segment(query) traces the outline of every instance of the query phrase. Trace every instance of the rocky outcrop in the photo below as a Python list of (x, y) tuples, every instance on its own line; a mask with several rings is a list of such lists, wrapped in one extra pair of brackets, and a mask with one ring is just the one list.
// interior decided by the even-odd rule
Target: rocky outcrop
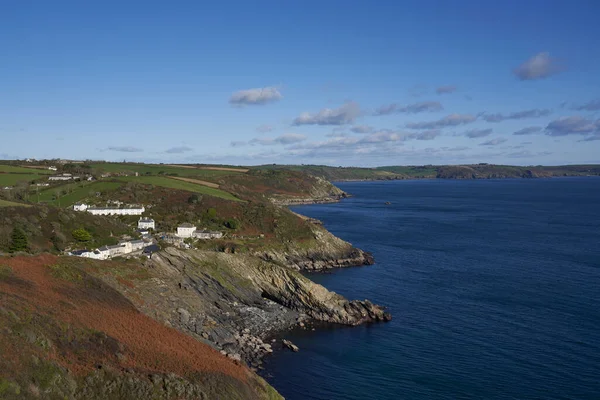
[(264, 260), (283, 265), (296, 270), (317, 271), (343, 267), (370, 265), (374, 264), (374, 259), (372, 254), (354, 247), (349, 243), (342, 240), (333, 235), (322, 227), (320, 223), (313, 223), (311, 227), (315, 239), (311, 246), (302, 246), (295, 243), (290, 243), (284, 248), (275, 248), (256, 252), (255, 255)]
[(341, 324), (352, 326), (368, 322), (387, 321), (392, 317), (381, 307), (366, 301), (351, 301), (313, 282), (295, 270), (274, 262), (262, 260), (252, 255), (218, 253), (210, 251), (167, 249), (156, 254), (143, 266), (153, 278), (137, 282), (134, 289), (120, 286), (121, 290), (135, 302), (141, 311), (210, 345), (233, 360), (241, 360), (253, 368), (259, 368), (263, 356), (272, 352), (272, 344), (266, 340), (282, 331), (297, 326), (306, 328), (310, 321)]

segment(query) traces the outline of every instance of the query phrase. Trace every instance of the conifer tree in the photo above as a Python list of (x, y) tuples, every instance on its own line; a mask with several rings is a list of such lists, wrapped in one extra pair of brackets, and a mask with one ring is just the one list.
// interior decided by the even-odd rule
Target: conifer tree
[(9, 252), (12, 253), (17, 252), (28, 251), (29, 247), (28, 240), (26, 235), (19, 227), (14, 227), (11, 236), (11, 243), (9, 248)]

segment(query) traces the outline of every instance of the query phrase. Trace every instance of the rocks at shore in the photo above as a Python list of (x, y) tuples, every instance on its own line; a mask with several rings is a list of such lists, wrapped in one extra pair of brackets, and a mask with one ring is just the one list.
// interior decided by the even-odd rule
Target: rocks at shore
[(298, 352), (299, 351), (299, 347), (294, 344), (291, 341), (284, 339), (283, 338), (282, 343), (284, 347), (289, 349), (294, 352)]

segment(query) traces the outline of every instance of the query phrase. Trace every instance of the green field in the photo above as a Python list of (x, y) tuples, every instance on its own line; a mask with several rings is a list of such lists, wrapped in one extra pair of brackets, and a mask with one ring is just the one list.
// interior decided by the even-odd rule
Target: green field
[(0, 164), (0, 172), (11, 173), (19, 173), (30, 174), (45, 175), (52, 174), (55, 172), (46, 169), (28, 168), (21, 167), (9, 165)]
[(225, 175), (238, 174), (242, 172), (225, 171), (191, 168), (185, 168), (153, 164), (137, 164), (115, 163), (99, 163), (97, 164), (92, 164), (92, 168), (98, 169), (106, 172), (115, 173), (124, 172), (133, 173), (137, 172), (141, 175), (175, 175), (183, 177), (196, 177), (199, 179), (205, 179), (218, 178)]
[(42, 177), (42, 175), (37, 174), (5, 173), (0, 173), (0, 187), (7, 186), (14, 186), (18, 182), (23, 181), (28, 183), (34, 180), (38, 179)]
[(17, 206), (26, 207), (30, 207), (30, 205), (22, 203), (18, 203), (4, 200), (0, 199), (0, 207), (6, 207)]
[(168, 177), (154, 176), (130, 176), (126, 177), (120, 177), (116, 179), (127, 182), (132, 182), (169, 188), (203, 194), (228, 200), (242, 201), (229, 193), (222, 190), (208, 187), (192, 183), (169, 178)]
[[(59, 205), (63, 207), (70, 206), (86, 198), (94, 196), (94, 192), (103, 192), (115, 190), (120, 187), (123, 183), (115, 182), (83, 182), (81, 183), (73, 183), (44, 190), (39, 193), (39, 197), (35, 194), (31, 194), (31, 200), (48, 203), (54, 205)], [(69, 193), (62, 195), (57, 199), (55, 199), (57, 190), (65, 190), (65, 189), (69, 191)]]

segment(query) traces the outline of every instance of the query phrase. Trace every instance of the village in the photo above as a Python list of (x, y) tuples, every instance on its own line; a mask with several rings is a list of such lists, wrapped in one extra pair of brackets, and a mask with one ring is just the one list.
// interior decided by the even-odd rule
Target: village
[(120, 256), (144, 256), (151, 258), (152, 254), (160, 250), (158, 243), (159, 239), (167, 243), (183, 248), (191, 248), (194, 240), (203, 240), (218, 239), (223, 237), (223, 232), (204, 229), (198, 229), (195, 225), (186, 222), (179, 225), (175, 232), (157, 232), (156, 227), (156, 220), (141, 215), (147, 210), (143, 205), (129, 205), (113, 200), (109, 206), (99, 207), (82, 203), (78, 203), (72, 206), (74, 211), (91, 213), (92, 215), (125, 216), (139, 215), (136, 232), (141, 238), (135, 239), (121, 240), (115, 245), (107, 245), (94, 249), (70, 250), (67, 255), (103, 260), (109, 259)]

